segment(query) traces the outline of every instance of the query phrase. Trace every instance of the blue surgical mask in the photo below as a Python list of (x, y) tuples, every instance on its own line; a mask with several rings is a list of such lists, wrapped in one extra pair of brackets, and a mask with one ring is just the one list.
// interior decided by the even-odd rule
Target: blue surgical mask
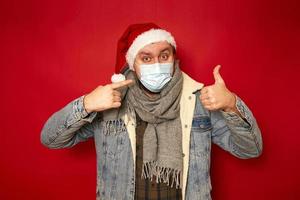
[(144, 64), (140, 65), (140, 76), (141, 74), (140, 80), (143, 85), (149, 90), (152, 92), (160, 92), (167, 83), (171, 80), (173, 71), (173, 62), (171, 63), (160, 63), (148, 64)]

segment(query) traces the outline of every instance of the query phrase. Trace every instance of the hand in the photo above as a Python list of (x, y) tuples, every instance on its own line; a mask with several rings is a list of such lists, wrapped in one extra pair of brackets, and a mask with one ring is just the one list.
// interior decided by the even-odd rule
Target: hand
[(203, 87), (200, 92), (201, 93), (200, 98), (201, 101), (204, 107), (209, 110), (219, 110), (221, 109), (225, 111), (236, 111), (235, 106), (236, 99), (234, 94), (228, 90), (223, 79), (219, 73), (220, 65), (217, 65), (214, 69), (213, 73), (215, 81), (216, 82), (212, 85)]
[(126, 80), (120, 82), (104, 85), (106, 86), (99, 86), (91, 92), (84, 97), (84, 106), (87, 112), (89, 113), (95, 111), (103, 111), (112, 108), (117, 108), (121, 106), (121, 92), (117, 90), (134, 82), (131, 80)]

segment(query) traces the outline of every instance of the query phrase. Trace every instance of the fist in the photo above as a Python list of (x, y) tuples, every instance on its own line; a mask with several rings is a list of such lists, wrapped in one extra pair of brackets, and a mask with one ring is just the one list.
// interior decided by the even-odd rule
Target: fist
[(105, 86), (100, 85), (95, 89), (84, 97), (84, 106), (87, 112), (89, 113), (95, 111), (97, 112), (102, 111), (113, 108), (117, 108), (121, 106), (121, 92), (117, 90), (123, 87), (127, 86), (133, 82), (132, 80), (126, 80), (119, 82), (105, 85)]
[(235, 106), (235, 95), (228, 90), (223, 79), (219, 73), (220, 65), (217, 65), (214, 69), (213, 73), (215, 81), (216, 82), (212, 85), (207, 86), (203, 87), (200, 91), (200, 100), (205, 108), (212, 111), (215, 110), (219, 110), (221, 109), (227, 111), (225, 110), (230, 110), (234, 108)]

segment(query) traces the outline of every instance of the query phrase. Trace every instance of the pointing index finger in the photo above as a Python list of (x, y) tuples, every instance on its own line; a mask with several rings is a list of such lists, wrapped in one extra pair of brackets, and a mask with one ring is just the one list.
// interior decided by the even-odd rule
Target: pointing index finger
[(133, 84), (133, 80), (129, 79), (127, 80), (115, 83), (112, 83), (111, 85), (112, 89), (118, 89), (122, 87), (130, 85), (132, 82)]

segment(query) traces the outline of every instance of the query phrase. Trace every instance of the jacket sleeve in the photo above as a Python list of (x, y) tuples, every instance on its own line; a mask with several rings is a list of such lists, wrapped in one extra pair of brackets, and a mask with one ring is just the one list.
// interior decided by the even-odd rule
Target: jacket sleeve
[(251, 111), (243, 101), (236, 94), (236, 106), (240, 113), (242, 114), (243, 118), (234, 112), (216, 111), (211, 111), (211, 118), (213, 127), (212, 134), (212, 142), (218, 145), (225, 150), (228, 151), (236, 157), (244, 159), (256, 157), (260, 156), (262, 152), (263, 146), (261, 132), (256, 120)]
[(93, 124), (92, 122), (97, 115), (97, 112), (87, 113), (84, 107), (83, 103), (83, 99), (85, 95), (84, 95), (74, 100), (58, 111), (56, 112), (47, 120), (42, 129), (40, 139), (42, 144), (47, 147), (53, 149), (65, 148), (69, 148), (80, 142), (85, 141), (89, 138), (93, 137), (94, 131)]

